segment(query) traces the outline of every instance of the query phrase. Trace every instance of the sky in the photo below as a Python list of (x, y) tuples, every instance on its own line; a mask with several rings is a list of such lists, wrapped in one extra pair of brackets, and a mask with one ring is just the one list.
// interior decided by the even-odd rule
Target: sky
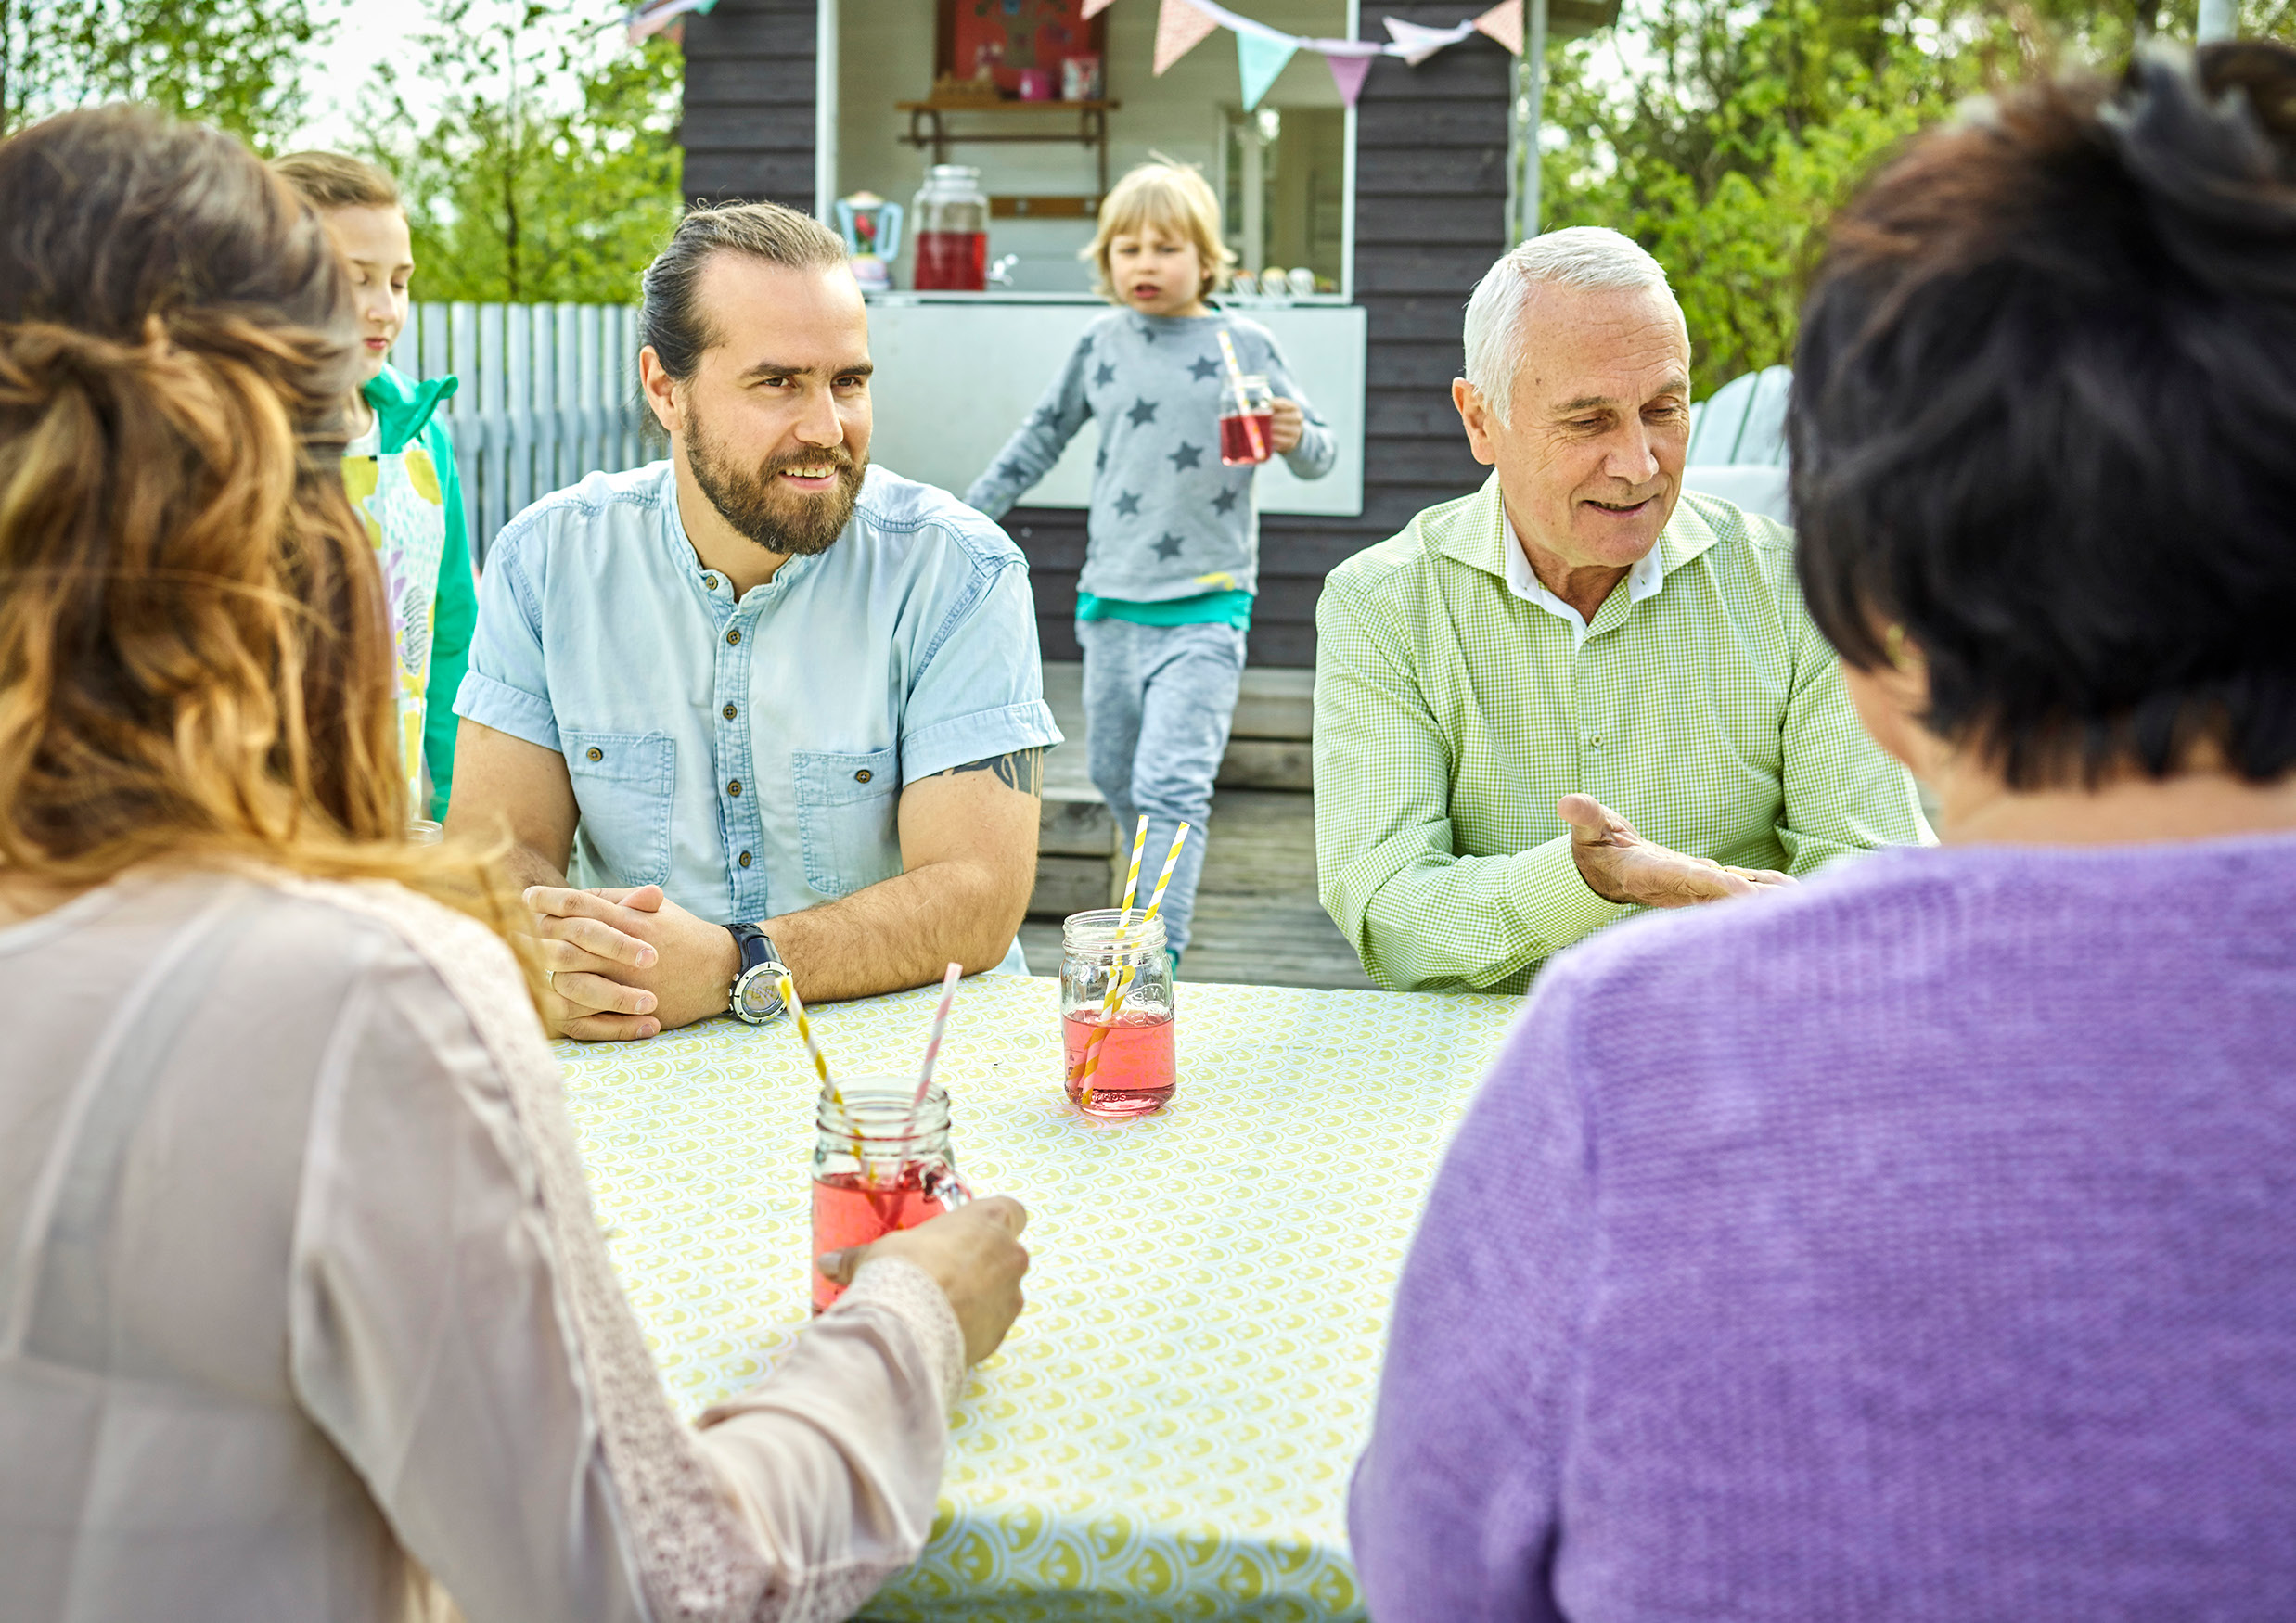
[[(314, 21), (334, 23), (326, 40), (313, 50), (303, 80), (305, 97), (304, 122), (295, 146), (349, 147), (356, 139), (354, 113), (376, 63), (394, 59), (404, 69), (400, 89), (418, 126), (428, 128), (442, 109), (443, 86), (422, 72), (423, 50), (417, 39), (431, 27), (430, 7), (418, 0), (309, 0)], [(604, 52), (621, 47), (619, 0), (558, 0), (542, 30), (561, 30)], [(471, 25), (498, 24), (522, 6), (524, 0), (479, 0), (470, 12)], [(570, 87), (553, 77), (545, 82), (549, 92), (568, 93)]]
[[(314, 53), (305, 78), (305, 123), (293, 147), (348, 147), (356, 135), (352, 117), (373, 64), (392, 56), (411, 66), (417, 56), (416, 36), (427, 27), (426, 8), (413, 0), (372, 0), (366, 5), (326, 7), (335, 21), (329, 38)], [(411, 101), (421, 95), (429, 83), (417, 75), (410, 75), (406, 90)]]

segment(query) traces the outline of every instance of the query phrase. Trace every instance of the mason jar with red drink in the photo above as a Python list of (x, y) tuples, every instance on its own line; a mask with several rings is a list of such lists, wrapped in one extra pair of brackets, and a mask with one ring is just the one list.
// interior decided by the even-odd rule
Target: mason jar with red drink
[(1064, 922), (1061, 989), (1065, 1090), (1071, 1101), (1089, 1116), (1121, 1118), (1150, 1114), (1169, 1103), (1176, 1088), (1174, 984), (1163, 920), (1102, 908), (1071, 915)]
[(1265, 462), (1272, 456), (1273, 394), (1267, 377), (1262, 375), (1231, 375), (1223, 382), (1219, 425), (1221, 458), (1224, 466), (1251, 466)]
[[(914, 1228), (972, 1198), (957, 1172), (951, 1141), (949, 1097), (937, 1082), (917, 1101), (917, 1077), (859, 1078), (843, 1082), (834, 1094), (826, 1087), (816, 1104), (816, 1142), (812, 1163), (812, 1256), (817, 1259), (825, 1254), (866, 1245), (891, 1233)], [(812, 1304), (816, 1314), (828, 1308), (843, 1292), (815, 1266), (812, 1271)]]

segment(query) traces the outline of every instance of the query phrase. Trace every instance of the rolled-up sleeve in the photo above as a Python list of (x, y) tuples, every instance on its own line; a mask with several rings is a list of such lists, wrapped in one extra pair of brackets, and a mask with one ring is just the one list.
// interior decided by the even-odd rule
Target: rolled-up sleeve
[(1423, 698), (1405, 651), (1342, 576), (1332, 579), (1319, 600), (1314, 738), (1317, 865), (1322, 902), (1377, 983), (1398, 991), (1454, 984), (1483, 989), (1507, 979), (1613, 919), (1624, 910), (1590, 891), (1578, 874), (1567, 833), (1515, 854), (1463, 857), (1456, 854), (1450, 816), (1451, 748)]
[(1025, 748), (1056, 746), (1062, 736), (1043, 696), (1042, 667), (1033, 601), (1024, 561), (1016, 555), (982, 563), (988, 576), (952, 609), (913, 682), (902, 716), (901, 757), (903, 782), (915, 782), (953, 767)]
[(536, 531), (531, 523), (506, 529), (490, 556), (480, 588), (477, 621), (469, 646), (468, 667), (453, 702), (455, 714), (555, 752), (561, 748), (556, 715), (549, 699), (543, 636), (541, 599), (532, 574), (528, 553)]

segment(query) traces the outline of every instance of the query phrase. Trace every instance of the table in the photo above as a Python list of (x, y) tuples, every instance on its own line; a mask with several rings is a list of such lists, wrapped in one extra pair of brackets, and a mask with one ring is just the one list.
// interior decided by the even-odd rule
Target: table
[[(1515, 997), (1336, 991), (1182, 983), (1175, 1102), (1155, 1118), (1100, 1126), (1079, 1117), (1061, 1097), (1057, 980), (990, 975), (962, 982), (939, 1067), (952, 1095), (958, 1166), (976, 1191), (1016, 1194), (1031, 1208), (1029, 1306), (998, 1354), (970, 1374), (956, 1412), (939, 1514), (925, 1555), (864, 1609), (876, 1619), (1350, 1619), (1364, 1614), (1345, 1547), (1345, 1488), (1369, 1425), (1392, 1284), (1441, 1149), (1520, 1003)], [(638, 1044), (559, 1045), (570, 1101), (609, 1246), (678, 1408), (689, 1416), (765, 1375), (807, 1320), (808, 1167), (815, 1085), (792, 1029), (718, 1020)], [(923, 1048), (937, 988), (812, 1011), (816, 1036), (847, 1074), (912, 1069)]]

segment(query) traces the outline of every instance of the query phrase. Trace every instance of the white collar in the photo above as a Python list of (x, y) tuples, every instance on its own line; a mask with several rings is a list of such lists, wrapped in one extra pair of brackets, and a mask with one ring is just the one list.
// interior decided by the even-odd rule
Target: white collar
[[(1572, 630), (1574, 650), (1582, 646), (1589, 633), (1588, 623), (1579, 611), (1545, 586), (1534, 572), (1502, 503), (1501, 509), (1507, 584), (1514, 594), (1565, 621)], [(1663, 583), (1666, 571), (1660, 544), (1655, 543), (1629, 570), (1626, 578), (1630, 605), (1657, 594)]]

